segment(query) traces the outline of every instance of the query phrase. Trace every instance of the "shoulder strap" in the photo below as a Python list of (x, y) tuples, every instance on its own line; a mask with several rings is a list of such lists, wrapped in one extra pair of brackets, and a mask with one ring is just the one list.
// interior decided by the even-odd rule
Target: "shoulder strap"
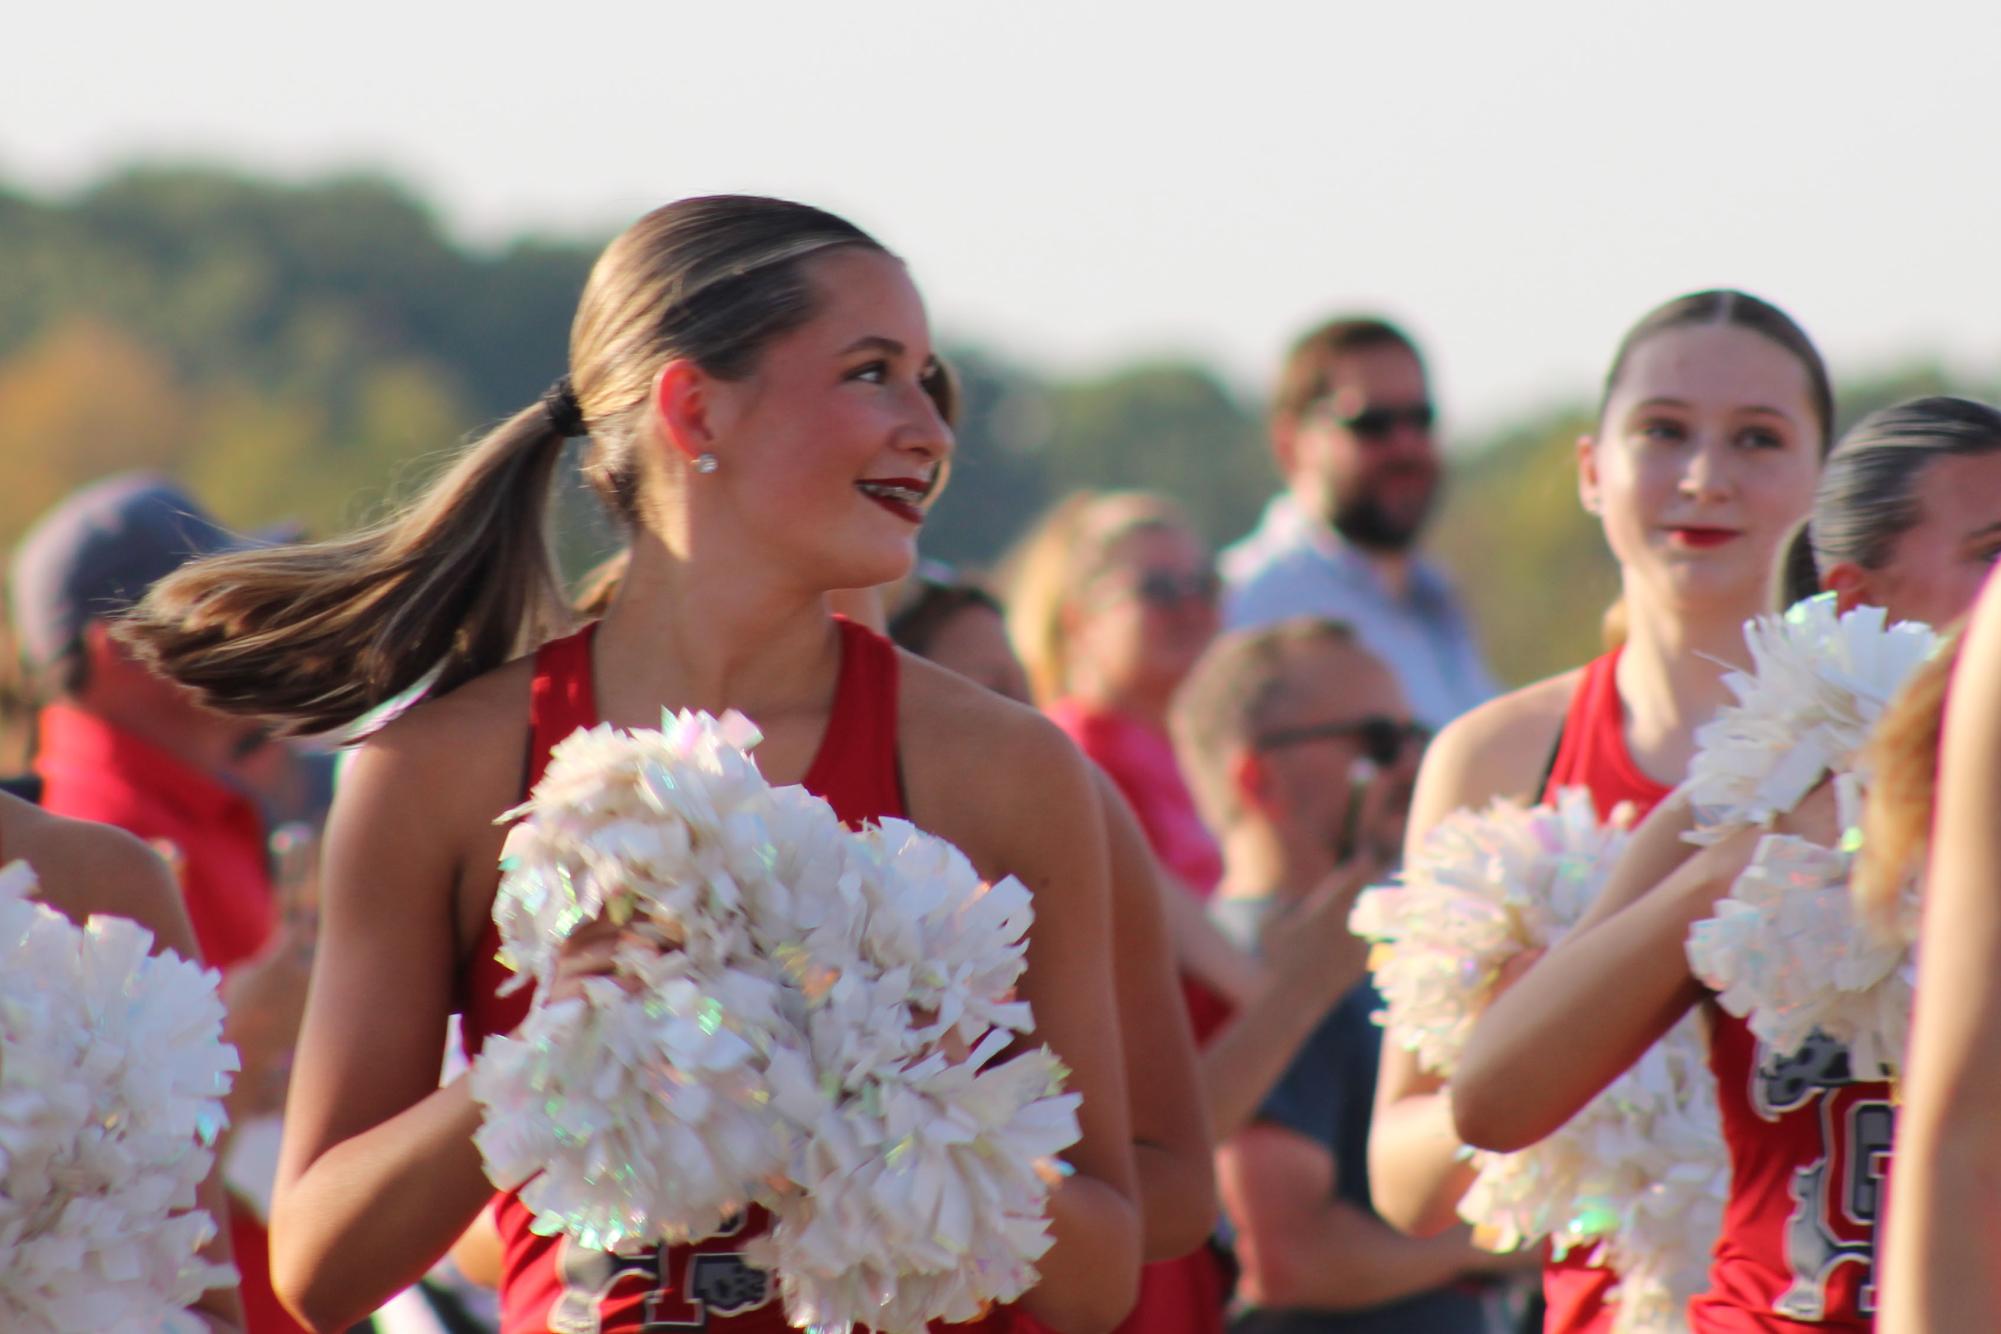
[(537, 651), (531, 688), (529, 745), (524, 791), (533, 788), (545, 771), (550, 750), (574, 731), (596, 725), (599, 720), (592, 676), (592, 649), (596, 622), (569, 636), (548, 642)]
[(1568, 729), (1568, 718), (1566, 710), (1566, 717), (1561, 721), (1539, 780), (1535, 790), (1539, 801), (1546, 801), (1553, 795), (1552, 791), (1553, 781)]
[(899, 668), (895, 646), (863, 625), (836, 616), (841, 642), (841, 663), (833, 705), (822, 741), (802, 785), (827, 799), (848, 823), (906, 813), (897, 747)]

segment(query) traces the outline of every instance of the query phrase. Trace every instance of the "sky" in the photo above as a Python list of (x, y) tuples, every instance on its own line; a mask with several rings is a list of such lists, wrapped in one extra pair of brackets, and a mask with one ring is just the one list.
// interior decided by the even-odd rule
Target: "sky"
[(1563, 0), (1523, 4), (1185, 4), (1124, 0), (820, 4), (591, 0), (555, 5), (198, 3), (129, 7), (79, 1), (9, 14), (0, 97), (0, 181), (59, 194), (132, 160), (195, 159), (301, 180), (356, 167), (388, 172), (435, 205), (453, 234), (480, 245), (528, 232), (604, 237), (657, 203), (688, 194), (743, 190), (800, 197), (849, 215), (910, 260), (940, 330), (1053, 374), (1091, 373), (1146, 356), (1196, 356), (1261, 394), (1289, 337), (1326, 314), (1360, 308), (1397, 316), (1428, 346), (1446, 416), (1467, 431), (1591, 392), (1624, 326), (1665, 297), (1705, 286), (1741, 286), (1782, 304), (1817, 337), (1839, 375), (1929, 355), (1989, 383), (2001, 376), (2001, 82), (2001, 6), (1986, 0), (1928, 3)]

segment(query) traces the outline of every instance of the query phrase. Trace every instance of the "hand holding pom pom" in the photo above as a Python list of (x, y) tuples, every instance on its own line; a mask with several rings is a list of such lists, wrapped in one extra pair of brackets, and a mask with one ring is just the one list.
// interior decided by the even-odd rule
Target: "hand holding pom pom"
[[(1720, 1229), (1729, 1171), (1700, 1024), (1690, 1017), (1554, 1135), (1518, 1154), (1474, 1153), (1479, 1176), (1460, 1205), (1460, 1214), (1503, 1251), (1548, 1237), (1559, 1255), (1581, 1245), (1619, 1275), (1616, 1331), (1679, 1330), (1686, 1302), (1705, 1282), (1709, 1249)], [(1536, 957), (1567, 934), (1595, 900), (1627, 841), (1627, 812), (1602, 825), (1587, 791), (1566, 788), (1551, 805), (1528, 808), (1504, 800), (1481, 812), (1459, 811), (1440, 823), (1396, 885), (1372, 888), (1358, 901), (1351, 925), (1377, 944), (1376, 982), (1385, 999), (1388, 1023), (1428, 1070), (1450, 1075), (1481, 1012)]]
[(743, 1204), (762, 1204), (776, 1221), (750, 1248), (775, 1273), (792, 1322), (914, 1332), (933, 1318), (963, 1320), (1027, 1290), (1049, 1241), (1046, 1214), (1054, 1155), (1077, 1139), (1076, 1096), (1061, 1093), (1062, 1067), (1045, 1047), (1002, 1058), (1033, 1025), (1027, 1005), (1015, 999), (1032, 911), (1027, 890), (1011, 878), (988, 885), (954, 847), (899, 820), (855, 834), (822, 801), (798, 788), (770, 788), (743, 752), (758, 738), (743, 718), (680, 714), (656, 732), (582, 731), (559, 745), (508, 843), (496, 910), (505, 961), (539, 985), (536, 1005), (515, 1036), (491, 1040), (473, 1070), (473, 1094), (488, 1110), (477, 1140), (496, 1185), (519, 1186), (538, 1228), (605, 1249), (710, 1236)]
[(1905, 679), (1937, 649), (1938, 637), (1928, 626), (1912, 621), (1889, 623), (1882, 607), (1861, 606), (1837, 615), (1833, 593), (1800, 601), (1782, 615), (1763, 616), (1745, 625), (1745, 642), (1753, 660), (1750, 672), (1732, 672), (1723, 679), (1737, 699), (1696, 732), (1697, 750), (1686, 787), (1699, 819), (1690, 841), (1712, 843), (1739, 827), (1764, 825), (1795, 806), (1829, 772), (1852, 772), (1862, 745)]

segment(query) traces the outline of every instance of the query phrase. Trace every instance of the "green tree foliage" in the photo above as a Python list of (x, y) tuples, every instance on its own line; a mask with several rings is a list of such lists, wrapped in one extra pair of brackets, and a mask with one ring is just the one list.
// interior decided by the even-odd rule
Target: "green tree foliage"
[[(564, 366), (570, 316), (600, 242), (526, 239), (486, 252), (454, 241), (423, 201), (393, 182), (365, 175), (289, 184), (206, 168), (150, 166), (121, 172), (65, 200), (37, 198), (0, 187), (0, 451), (8, 470), (0, 495), (0, 543), (10, 546), (31, 518), (72, 488), (118, 468), (155, 467), (179, 475), (231, 522), (251, 528), (289, 519), (321, 532), (373, 515), (428, 477), (462, 438), (531, 401)], [(962, 344), (948, 352), (964, 383), (954, 480), (926, 529), (928, 554), (976, 567), (990, 563), (1042, 509), (1075, 487), (1144, 487), (1176, 497), (1218, 545), (1245, 533), (1275, 483), (1259, 412), (1206, 367), (1158, 361), (1094, 375), (1046, 376)], [(1575, 504), (1573, 441), (1587, 424), (1582, 411), (1563, 408), (1495, 430), (1456, 456), (1434, 546), (1459, 576), (1502, 676), (1517, 682), (1574, 664), (1597, 649), (1600, 617), (1616, 588), (1600, 532)], [(1970, 386), (1930, 364), (1843, 382), (1844, 419), (1914, 393)], [(567, 568), (580, 569), (617, 543), (573, 478), (556, 501)]]

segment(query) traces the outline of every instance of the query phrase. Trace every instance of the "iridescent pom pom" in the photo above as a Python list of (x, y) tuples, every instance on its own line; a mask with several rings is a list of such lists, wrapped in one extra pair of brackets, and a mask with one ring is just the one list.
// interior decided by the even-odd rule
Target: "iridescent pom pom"
[(236, 1283), (234, 1270), (206, 1262), (199, 1254), (217, 1228), (195, 1197), (213, 1162), (213, 1145), (226, 1123), (222, 1103), (238, 1065), (235, 1050), (223, 1043), (218, 976), (167, 952), (153, 955), (151, 934), (127, 919), (97, 915), (81, 930), (51, 908), (28, 900), (36, 879), (25, 861), (0, 869), (0, 1327), (29, 1334), (88, 1329), (199, 1331), (207, 1326), (186, 1309), (210, 1289)]

